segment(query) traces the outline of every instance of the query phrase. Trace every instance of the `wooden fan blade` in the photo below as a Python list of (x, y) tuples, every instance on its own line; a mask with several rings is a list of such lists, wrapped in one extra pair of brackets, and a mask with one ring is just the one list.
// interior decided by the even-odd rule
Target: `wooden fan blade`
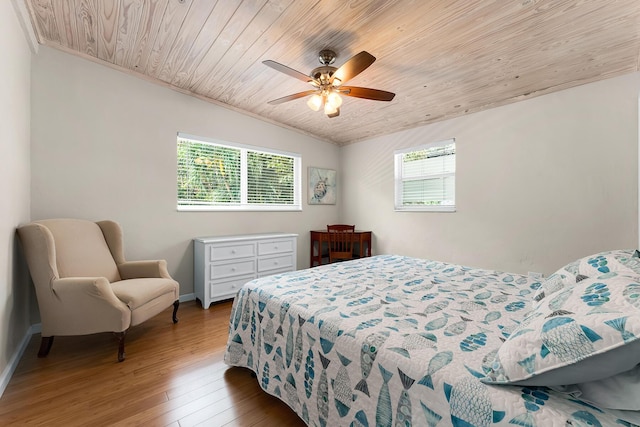
[(339, 87), (339, 92), (344, 95), (354, 97), (367, 99), (381, 101), (391, 101), (395, 96), (395, 94), (390, 92), (375, 89), (359, 87), (345, 86)]
[(319, 86), (321, 84), (317, 80), (307, 75), (277, 62), (270, 60), (266, 60), (262, 63), (278, 71), (290, 76), (298, 79), (307, 83), (313, 83)]
[(332, 77), (331, 82), (337, 79), (343, 84), (363, 71), (375, 62), (376, 58), (367, 52), (363, 51), (351, 58), (339, 68), (335, 72)]
[(319, 92), (315, 90), (309, 90), (307, 91), (301, 92), (290, 95), (270, 101), (269, 100), (268, 104), (275, 105), (307, 96)]

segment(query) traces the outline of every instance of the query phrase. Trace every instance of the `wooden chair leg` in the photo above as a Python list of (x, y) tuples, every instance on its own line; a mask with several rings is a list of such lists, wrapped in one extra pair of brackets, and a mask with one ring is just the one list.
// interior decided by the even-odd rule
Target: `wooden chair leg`
[(126, 330), (125, 331), (119, 332), (114, 333), (118, 339), (119, 346), (118, 349), (118, 362), (120, 362), (124, 361), (125, 357), (125, 353), (124, 346), (125, 342)]
[(178, 323), (177, 313), (179, 305), (179, 300), (176, 300), (173, 304), (174, 307), (173, 312), (172, 318), (173, 320), (173, 324)]
[(54, 337), (55, 336), (46, 337), (42, 336), (41, 343), (38, 355), (39, 358), (43, 358), (47, 356), (50, 350), (53, 343)]

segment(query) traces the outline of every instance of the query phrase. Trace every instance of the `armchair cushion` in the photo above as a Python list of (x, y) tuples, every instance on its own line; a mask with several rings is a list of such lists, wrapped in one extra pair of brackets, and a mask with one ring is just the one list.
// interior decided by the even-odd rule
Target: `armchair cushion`
[(133, 311), (153, 300), (165, 294), (171, 294), (171, 300), (172, 302), (178, 299), (176, 282), (172, 279), (156, 278), (138, 278), (119, 281), (111, 284), (112, 289), (117, 298), (124, 303)]

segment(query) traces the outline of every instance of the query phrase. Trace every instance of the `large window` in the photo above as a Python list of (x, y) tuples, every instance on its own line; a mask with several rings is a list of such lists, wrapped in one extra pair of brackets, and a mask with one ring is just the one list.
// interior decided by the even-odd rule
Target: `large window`
[(443, 141), (403, 150), (399, 150), (394, 153), (395, 163), (395, 209), (405, 211), (430, 211), (451, 212), (455, 211), (455, 181), (456, 159), (455, 139)]
[(211, 140), (179, 133), (177, 140), (177, 200), (178, 210), (301, 210), (301, 157), (296, 154)]

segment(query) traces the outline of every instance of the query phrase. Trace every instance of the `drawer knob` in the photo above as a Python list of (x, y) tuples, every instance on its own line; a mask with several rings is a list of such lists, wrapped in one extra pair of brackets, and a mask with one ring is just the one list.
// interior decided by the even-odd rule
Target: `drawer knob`
[(232, 288), (236, 288), (237, 286), (238, 285), (234, 284), (233, 283)]
[(235, 272), (236, 270), (235, 266), (234, 268), (233, 266), (231, 269), (232, 272)]
[(278, 265), (278, 261), (276, 261), (275, 260), (274, 265)]
[(234, 250), (231, 250), (231, 254), (235, 254), (236, 252), (235, 248)]
[(274, 248), (275, 248), (276, 251), (278, 248), (277, 244)]

